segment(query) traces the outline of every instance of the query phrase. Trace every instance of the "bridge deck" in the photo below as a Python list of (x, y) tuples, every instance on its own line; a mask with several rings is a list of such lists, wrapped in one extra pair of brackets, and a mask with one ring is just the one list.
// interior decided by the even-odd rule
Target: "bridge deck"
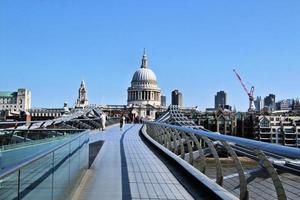
[(91, 140), (105, 140), (102, 148), (95, 160), (91, 168), (87, 173), (73, 199), (87, 200), (92, 199), (147, 199), (193, 199), (193, 198), (158, 157), (145, 145), (139, 136), (140, 125), (126, 125), (122, 131), (116, 126), (109, 129), (103, 133), (95, 133), (91, 135)]

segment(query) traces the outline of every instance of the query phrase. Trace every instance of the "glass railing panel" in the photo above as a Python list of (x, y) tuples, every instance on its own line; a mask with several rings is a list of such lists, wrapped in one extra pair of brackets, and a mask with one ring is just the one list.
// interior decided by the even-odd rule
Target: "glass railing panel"
[(82, 147), (80, 150), (80, 161), (81, 173), (88, 168), (89, 158), (89, 150), (87, 142), (86, 142), (88, 138), (88, 137), (87, 133), (86, 135), (83, 135), (81, 139)]
[(53, 184), (52, 180), (53, 154), (50, 154), (46, 156), (34, 162), (33, 162), (20, 170), (21, 171), (20, 182), (20, 196), (22, 199), (35, 200), (48, 200), (52, 199), (52, 184)]
[(40, 200), (56, 199), (61, 200), (68, 199), (74, 190), (88, 165), (88, 151), (89, 147), (88, 142), (89, 137), (88, 134), (82, 134), (80, 137), (74, 138), (66, 143), (59, 147), (53, 147), (53, 151), (45, 152), (38, 157), (33, 158), (26, 160), (27, 163), (18, 164), (21, 166), (15, 170), (12, 174), (8, 174), (2, 173), (0, 181), (0, 200), (5, 199), (17, 199)]
[(9, 144), (1, 146), (1, 149), (4, 150), (14, 149), (22, 147), (31, 146), (36, 144), (40, 144), (55, 141), (62, 141), (64, 140), (73, 138), (79, 135), (81, 133), (74, 133), (70, 134), (65, 134), (57, 136), (50, 137), (41, 139), (37, 139), (28, 141), (21, 142), (19, 143)]
[(78, 172), (79, 170), (80, 172), (80, 150), (79, 152), (80, 142), (78, 137), (77, 139), (71, 142), (71, 153), (72, 155), (70, 159), (70, 164), (71, 162), (70, 169), (70, 175), (71, 185), (76, 183), (76, 179), (77, 180), (79, 175)]
[(66, 145), (59, 149), (54, 152), (54, 163), (55, 169), (53, 177), (54, 178), (53, 183), (53, 191), (54, 199), (67, 199), (71, 189), (70, 184), (71, 186), (70, 173), (70, 168), (71, 164), (70, 161), (71, 161), (69, 156), (71, 155), (71, 145)]
[(0, 179), (0, 199), (10, 200), (17, 199), (18, 195), (18, 176), (19, 172), (17, 171), (12, 174), (9, 175), (2, 179)]
[(0, 150), (1, 157), (0, 162), (0, 168), (5, 168), (30, 158), (35, 156), (40, 153), (54, 148), (64, 143), (69, 140), (70, 140), (79, 135), (80, 134), (76, 134), (72, 135), (68, 135), (64, 136), (59, 139), (43, 139), (43, 141), (36, 141), (36, 143), (32, 143), (31, 145), (25, 145), (25, 143), (15, 146), (15, 148), (8, 149), (4, 150)]

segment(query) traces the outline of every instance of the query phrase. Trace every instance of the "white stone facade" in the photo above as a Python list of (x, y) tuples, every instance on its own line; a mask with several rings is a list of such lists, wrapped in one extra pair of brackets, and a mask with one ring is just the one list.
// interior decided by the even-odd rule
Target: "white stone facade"
[(31, 91), (27, 89), (25, 89), (21, 88), (23, 89), (18, 89), (18, 91), (14, 92), (0, 92), (0, 110), (6, 110), (12, 113), (18, 114), (19, 113), (22, 111), (28, 111), (31, 107)]

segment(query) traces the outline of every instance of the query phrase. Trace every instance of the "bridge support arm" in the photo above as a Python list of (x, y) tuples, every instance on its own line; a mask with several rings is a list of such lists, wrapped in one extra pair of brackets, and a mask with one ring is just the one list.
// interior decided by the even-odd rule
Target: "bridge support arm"
[(248, 200), (249, 198), (249, 193), (247, 187), (247, 183), (243, 167), (237, 155), (228, 143), (224, 141), (221, 141), (221, 142), (225, 148), (232, 158), (235, 164), (235, 166), (237, 170), (239, 176), (240, 190), (240, 199), (243, 200)]
[(222, 166), (220, 161), (219, 156), (213, 144), (209, 138), (207, 137), (202, 137), (202, 138), (208, 146), (209, 147), (212, 154), (215, 160), (216, 168), (216, 183), (220, 185), (221, 187), (223, 184), (223, 177)]
[(275, 169), (272, 164), (267, 157), (261, 150), (255, 149), (254, 151), (258, 157), (262, 166), (266, 169), (270, 176), (272, 180), (277, 194), (278, 200), (286, 200), (287, 198), (286, 194), (281, 181), (279, 178), (277, 171)]

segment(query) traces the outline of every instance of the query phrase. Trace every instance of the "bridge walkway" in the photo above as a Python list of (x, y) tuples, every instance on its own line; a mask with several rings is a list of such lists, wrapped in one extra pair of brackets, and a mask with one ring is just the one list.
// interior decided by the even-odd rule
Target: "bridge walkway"
[(121, 199), (194, 199), (191, 195), (175, 177), (169, 169), (145, 144), (141, 139), (139, 135), (139, 131), (142, 125), (126, 125), (122, 131), (116, 126), (106, 130), (104, 133), (93, 133), (91, 136), (91, 141), (101, 140), (105, 141), (100, 151), (93, 164), (86, 174), (73, 199), (80, 200), (112, 199), (116, 200)]

